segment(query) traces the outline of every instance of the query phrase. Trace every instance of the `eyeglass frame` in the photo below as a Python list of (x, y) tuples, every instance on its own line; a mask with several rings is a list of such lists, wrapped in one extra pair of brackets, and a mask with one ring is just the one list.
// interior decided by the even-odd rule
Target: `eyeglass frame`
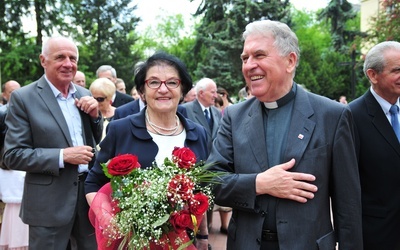
[[(178, 88), (181, 84), (181, 80), (179, 79), (171, 79), (163, 81), (157, 79), (151, 78), (149, 79), (148, 79), (144, 81), (147, 86), (151, 89), (156, 89), (160, 88), (163, 83), (168, 89), (174, 89)], [(149, 85), (149, 81), (156, 81), (160, 82), (159, 86), (157, 87), (152, 87)], [(169, 87), (167, 84), (168, 81), (177, 81), (178, 83), (176, 87)]]
[(107, 98), (108, 97), (94, 97), (95, 100), (100, 103), (104, 102)]

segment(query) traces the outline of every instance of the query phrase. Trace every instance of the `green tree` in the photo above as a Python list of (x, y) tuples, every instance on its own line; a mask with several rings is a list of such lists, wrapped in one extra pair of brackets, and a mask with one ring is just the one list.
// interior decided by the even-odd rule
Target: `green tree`
[(332, 60), (342, 58), (342, 61), (335, 63), (341, 67), (337, 68), (339, 75), (343, 67), (347, 68), (348, 75), (342, 79), (335, 77), (339, 82), (343, 80), (347, 82), (347, 85), (340, 84), (337, 86), (342, 86), (342, 94), (347, 95), (351, 99), (356, 97), (356, 89), (358, 70), (356, 60), (360, 55), (360, 43), (357, 38), (363, 34), (360, 31), (360, 15), (353, 10), (352, 5), (346, 0), (331, 0), (326, 8), (322, 9), (318, 14), (318, 18), (322, 20), (326, 20), (330, 27), (332, 42), (332, 47), (335, 52), (345, 55), (343, 57), (339, 55), (331, 57), (326, 57), (332, 59)]
[[(293, 10), (293, 23), (295, 23), (293, 28), (299, 39), (299, 45), (301, 50), (300, 63), (296, 71), (295, 81), (303, 85), (310, 91), (336, 100), (341, 95), (346, 95), (351, 101), (353, 92), (352, 87), (352, 71), (353, 63), (351, 53), (355, 51), (354, 47), (345, 46), (341, 48), (347, 48), (347, 51), (339, 52), (333, 48), (332, 38), (329, 22), (325, 22), (318, 18), (318, 11), (312, 12)], [(357, 31), (359, 28), (359, 15), (354, 19), (349, 20), (344, 24), (347, 30)], [(354, 73), (357, 74), (359, 69), (358, 64), (356, 64)]]
[[(131, 0), (21, 0), (3, 0), (4, 4), (0, 6), (0, 12), (2, 16), (0, 20), (0, 65), (2, 80), (14, 79), (23, 84), (29, 83), (38, 78), (43, 74), (38, 58), (41, 49), (43, 38), (59, 34), (72, 37), (77, 43), (80, 53), (79, 68), (87, 74), (89, 81), (93, 79), (96, 69), (102, 64), (109, 64), (114, 66), (118, 72), (118, 76), (122, 78), (129, 84), (133, 78), (133, 66), (139, 57), (133, 52), (132, 47), (138, 38), (134, 31), (139, 20), (133, 13), (136, 9)], [(36, 35), (26, 33), (22, 28), (23, 21), (30, 17), (37, 26)]]
[(353, 31), (346, 29), (346, 22), (356, 17), (357, 14), (353, 11), (352, 5), (346, 0), (331, 0), (326, 8), (322, 10), (319, 14), (319, 18), (329, 21), (331, 25), (331, 29), (333, 46), (336, 51), (340, 51), (347, 50), (347, 44), (353, 40), (355, 35)]
[(188, 26), (181, 14), (166, 16), (157, 16), (156, 18), (159, 22), (146, 28), (140, 36), (142, 38), (137, 41), (133, 47), (133, 50), (140, 56), (143, 61), (157, 51), (164, 51), (180, 58), (186, 65), (188, 70), (192, 76), (196, 68), (196, 61), (193, 55), (193, 49), (195, 42), (195, 32), (192, 26)]
[(296, 74), (294, 79), (297, 83), (301, 84), (309, 90), (315, 93), (320, 93), (320, 89), (319, 82), (317, 78), (317, 72), (320, 67), (321, 57), (322, 54), (326, 53), (330, 45), (331, 41), (329, 30), (326, 24), (316, 21), (316, 12), (293, 10), (293, 22), (294, 24), (292, 28), (299, 40), (300, 54), (300, 62), (298, 67), (296, 70)]
[(379, 12), (377, 16), (373, 16), (370, 20), (371, 27), (367, 33), (366, 41), (372, 44), (378, 43), (384, 41), (388, 41), (392, 40), (396, 41), (400, 41), (400, 33), (397, 31), (400, 26), (400, 0), (387, 0), (382, 2), (382, 7)]
[(136, 25), (140, 19), (132, 15), (138, 6), (131, 4), (132, 0), (86, 0), (77, 1), (72, 0), (71, 8), (65, 13), (69, 15), (70, 23), (68, 32), (78, 43), (80, 51), (80, 67), (92, 80), (98, 67), (105, 64), (111, 65), (116, 69), (118, 77), (123, 79), (130, 88), (132, 85), (134, 64), (141, 58), (132, 49), (138, 38), (135, 32)]
[[(17, 1), (11, 0), (3, 0), (0, 9), (1, 16), (0, 21), (0, 59), (2, 82), (12, 79), (16, 80), (22, 84), (26, 84), (39, 77), (43, 74), (43, 70), (40, 66), (38, 58), (42, 44), (43, 36), (50, 36), (56, 30), (62, 30), (66, 25), (60, 13), (68, 6), (68, 2), (48, 0), (21, 0)], [(36, 31), (37, 35), (34, 37), (23, 29), (24, 21), (29, 22), (31, 17), (35, 20), (37, 25)], [(37, 13), (33, 18), (31, 13)], [(60, 11), (53, 11), (56, 9)]]
[(266, 19), (279, 20), (291, 25), (290, 6), (289, 1), (271, 0), (258, 1), (250, 0), (203, 0), (196, 13), (195, 16), (202, 16), (202, 21), (197, 28), (197, 35), (196, 44), (194, 48), (194, 55), (198, 61), (197, 68), (194, 74), (196, 79), (207, 77), (213, 78), (219, 86), (226, 88), (229, 93), (237, 93), (239, 89), (243, 87), (244, 83), (241, 71), (241, 64), (240, 55), (242, 51), (243, 43), (241, 36), (245, 28), (248, 23), (256, 20)]

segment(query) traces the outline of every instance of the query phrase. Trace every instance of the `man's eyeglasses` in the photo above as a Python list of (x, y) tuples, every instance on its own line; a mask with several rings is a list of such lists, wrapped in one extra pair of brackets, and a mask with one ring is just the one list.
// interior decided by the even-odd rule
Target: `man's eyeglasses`
[(164, 83), (167, 88), (170, 89), (174, 89), (180, 86), (181, 80), (177, 79), (173, 79), (165, 81), (163, 81), (155, 79), (147, 79), (149, 80), (145, 80), (145, 82), (149, 88), (153, 89), (157, 89), (160, 88), (163, 83)]
[(99, 103), (103, 102), (108, 98), (106, 97), (94, 97), (94, 99), (96, 99)]

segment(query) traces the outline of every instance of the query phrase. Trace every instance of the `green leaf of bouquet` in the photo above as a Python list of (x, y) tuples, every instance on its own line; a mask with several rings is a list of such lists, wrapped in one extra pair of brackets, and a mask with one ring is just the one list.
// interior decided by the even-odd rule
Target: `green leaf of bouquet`
[(107, 163), (101, 163), (102, 169), (105, 174), (108, 178), (112, 178), (112, 174), (111, 176), (108, 171)]
[(169, 214), (166, 214), (160, 218), (153, 223), (152, 226), (154, 227), (158, 227), (162, 225), (167, 222), (170, 216)]
[(187, 242), (179, 247), (177, 250), (181, 250), (185, 249), (193, 243), (193, 240), (191, 240)]

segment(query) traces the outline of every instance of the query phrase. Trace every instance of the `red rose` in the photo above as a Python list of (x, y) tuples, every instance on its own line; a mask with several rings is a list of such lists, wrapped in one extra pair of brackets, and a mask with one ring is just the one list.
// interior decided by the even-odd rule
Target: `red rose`
[(171, 180), (168, 185), (168, 197), (171, 202), (174, 203), (178, 200), (181, 200), (186, 201), (192, 198), (193, 194), (194, 184), (192, 180), (190, 178), (183, 174), (178, 174), (180, 175), (175, 175)]
[(114, 176), (125, 175), (129, 174), (132, 170), (139, 168), (140, 168), (140, 164), (139, 164), (137, 156), (129, 154), (125, 154), (114, 157), (111, 161), (110, 161), (107, 167), (108, 168), (108, 172), (109, 174)]
[(189, 148), (183, 147), (184, 148), (175, 147), (172, 153), (172, 160), (173, 162), (178, 164), (179, 168), (188, 169), (190, 169), (196, 162), (196, 157), (194, 153)]
[(182, 211), (175, 212), (172, 214), (171, 215), (169, 221), (173, 227), (175, 231), (179, 233), (187, 228), (192, 228), (193, 230), (193, 223), (191, 217), (191, 216), (188, 210), (180, 210)]
[(189, 203), (189, 207), (190, 213), (195, 214), (193, 215), (197, 216), (204, 214), (207, 210), (209, 205), (208, 197), (202, 193), (198, 193), (193, 196)]

